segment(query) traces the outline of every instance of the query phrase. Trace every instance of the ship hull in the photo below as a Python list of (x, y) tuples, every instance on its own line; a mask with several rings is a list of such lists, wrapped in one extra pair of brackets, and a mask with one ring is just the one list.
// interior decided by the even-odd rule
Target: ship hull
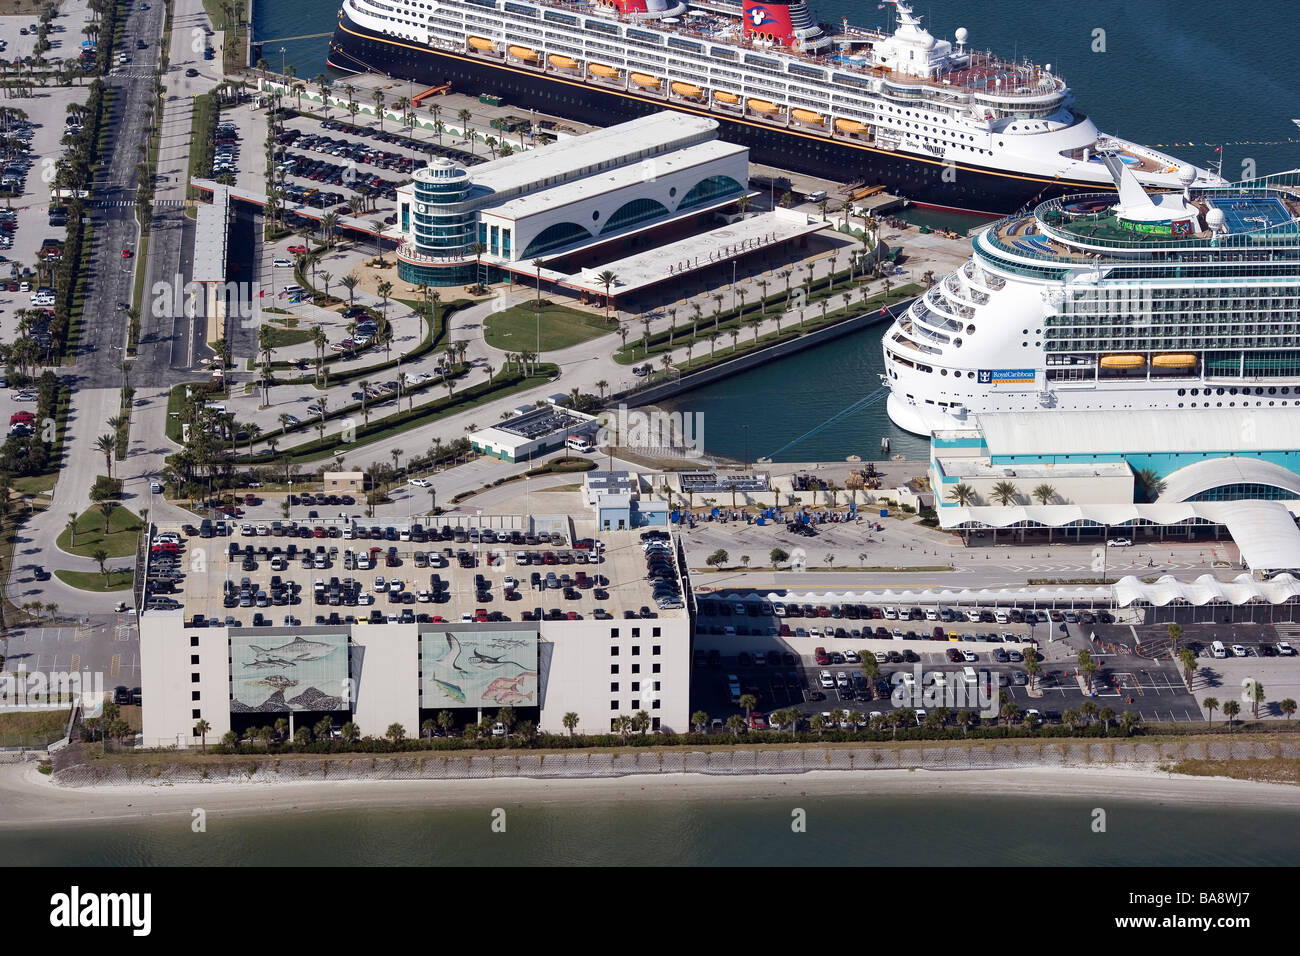
[(1005, 216), (1031, 203), (1071, 193), (1106, 189), (1101, 183), (1052, 180), (965, 164), (952, 168), (933, 160), (725, 116), (716, 112), (629, 91), (602, 88), (576, 77), (566, 78), (396, 41), (355, 24), (343, 14), (331, 41), (327, 64), (345, 72), (369, 72), (431, 86), (449, 83), (459, 92), (498, 94), (510, 105), (604, 127), (667, 108), (707, 116), (720, 123), (720, 139), (749, 147), (752, 162), (844, 183), (883, 184), (889, 191), (916, 204)]

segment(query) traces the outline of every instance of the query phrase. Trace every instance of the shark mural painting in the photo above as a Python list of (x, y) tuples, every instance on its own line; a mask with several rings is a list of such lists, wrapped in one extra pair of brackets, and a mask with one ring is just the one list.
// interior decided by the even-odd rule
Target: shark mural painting
[(231, 636), (231, 663), (234, 698), (231, 702), (232, 713), (347, 710), (348, 651), (346, 634), (316, 634), (309, 637), (297, 636), (287, 640), (283, 636), (235, 635)]
[(440, 629), (421, 633), (422, 672), (422, 706), (426, 708), (447, 707), (538, 707), (537, 643), (538, 637), (536, 631), (457, 631)]

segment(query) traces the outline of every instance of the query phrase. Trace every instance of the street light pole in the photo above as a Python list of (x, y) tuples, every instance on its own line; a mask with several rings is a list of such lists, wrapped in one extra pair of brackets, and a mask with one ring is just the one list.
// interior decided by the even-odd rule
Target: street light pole
[(282, 63), (281, 76), (284, 76), (285, 72), (285, 58), (286, 50), (283, 46), (278, 50), (281, 54), (282, 58)]

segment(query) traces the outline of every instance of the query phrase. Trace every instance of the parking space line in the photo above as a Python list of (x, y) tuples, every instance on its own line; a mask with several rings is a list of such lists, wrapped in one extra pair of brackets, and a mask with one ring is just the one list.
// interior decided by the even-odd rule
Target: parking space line
[(75, 653), (71, 655), (71, 662), (68, 670), (73, 673), (79, 672), (80, 670), (81, 655)]
[(115, 677), (120, 676), (121, 664), (121, 654), (119, 653), (113, 655), (111, 659), (110, 672), (110, 676)]

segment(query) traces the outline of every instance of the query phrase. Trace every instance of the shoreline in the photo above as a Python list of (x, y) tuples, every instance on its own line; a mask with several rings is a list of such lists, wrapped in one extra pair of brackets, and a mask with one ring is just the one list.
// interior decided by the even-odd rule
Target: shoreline
[(33, 764), (0, 766), (0, 800), (6, 809), (0, 833), (36, 826), (66, 824), (133, 823), (189, 814), (199, 805), (208, 813), (233, 817), (321, 811), (463, 807), (467, 806), (596, 804), (624, 802), (765, 799), (786, 797), (971, 796), (1036, 796), (1053, 800), (1086, 798), (1220, 807), (1228, 799), (1239, 805), (1296, 808), (1298, 795), (1293, 785), (1170, 774), (1145, 764), (1102, 768), (1032, 768), (963, 771), (881, 770), (866, 772), (823, 770), (790, 775), (726, 776), (687, 774), (570, 779), (498, 778), (482, 780), (375, 780), (147, 785), (59, 788)]

